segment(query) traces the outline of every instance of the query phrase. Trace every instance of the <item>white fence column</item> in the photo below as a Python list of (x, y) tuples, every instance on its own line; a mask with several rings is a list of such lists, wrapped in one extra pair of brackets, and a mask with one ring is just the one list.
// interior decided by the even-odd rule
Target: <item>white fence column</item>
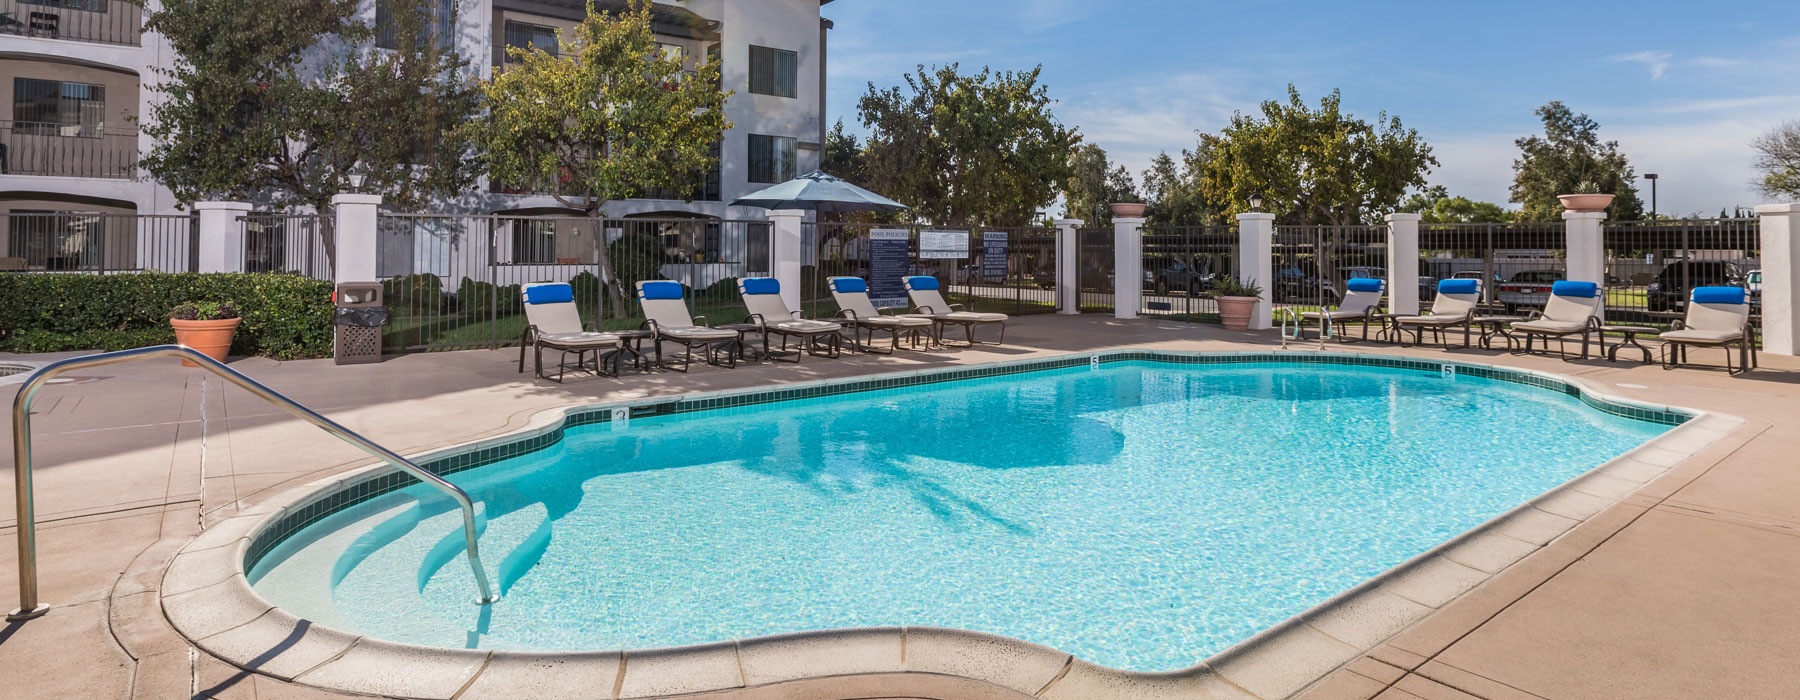
[(245, 226), (241, 218), (252, 210), (252, 204), (242, 202), (195, 202), (193, 207), (198, 217), (198, 234), (197, 271), (205, 273), (244, 272), (244, 237)]
[(1080, 219), (1060, 219), (1053, 222), (1057, 230), (1054, 273), (1055, 277), (1055, 299), (1059, 314), (1079, 314), (1079, 286), (1078, 281), (1079, 229), (1085, 222)]
[(1762, 205), (1755, 208), (1760, 220), (1762, 280), (1761, 301), (1763, 348), (1765, 352), (1783, 355), (1800, 355), (1800, 307), (1796, 303), (1800, 298), (1800, 245), (1795, 244), (1795, 236), (1800, 234), (1800, 203)]
[(804, 262), (803, 235), (805, 212), (798, 210), (778, 210), (769, 212), (768, 217), (771, 224), (771, 241), (772, 271), (780, 286), (783, 299), (790, 309), (800, 309), (802, 286), (801, 274)]
[(1605, 250), (1603, 238), (1603, 223), (1606, 217), (1604, 212), (1565, 212), (1561, 215), (1565, 221), (1567, 255), (1565, 276), (1568, 280), (1592, 282), (1605, 285)]
[(340, 194), (333, 197), (332, 202), (335, 212), (335, 263), (334, 278), (336, 282), (373, 282), (378, 280), (377, 271), (379, 207), (382, 202), (381, 196), (369, 194)]
[(1274, 215), (1270, 213), (1252, 212), (1237, 215), (1239, 230), (1238, 276), (1261, 287), (1263, 291), (1261, 300), (1251, 318), (1249, 328), (1254, 331), (1272, 328), (1272, 318), (1274, 283), (1272, 248), (1274, 229)]
[(1386, 250), (1388, 313), (1415, 315), (1419, 314), (1419, 239), (1421, 215), (1416, 213), (1393, 213), (1384, 217), (1388, 227)]
[(1115, 250), (1114, 281), (1114, 316), (1119, 319), (1136, 319), (1142, 306), (1143, 278), (1142, 230), (1145, 219), (1139, 217), (1114, 217), (1114, 246)]

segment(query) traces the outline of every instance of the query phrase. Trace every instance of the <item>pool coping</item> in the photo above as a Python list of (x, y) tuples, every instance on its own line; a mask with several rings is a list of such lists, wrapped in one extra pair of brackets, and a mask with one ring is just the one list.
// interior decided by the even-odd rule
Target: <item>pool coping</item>
[(1129, 672), (1099, 666), (1045, 646), (985, 633), (925, 627), (864, 628), (817, 631), (666, 649), (582, 652), (515, 652), (424, 647), (380, 640), (299, 620), (260, 597), (245, 578), (246, 565), (280, 538), (327, 514), (412, 483), (388, 465), (375, 464), (299, 486), (207, 529), (177, 555), (164, 576), (161, 597), (166, 617), (185, 638), (229, 664), (280, 679), (337, 691), (422, 698), (533, 697), (593, 697), (595, 689), (610, 688), (612, 698), (662, 697), (878, 674), (925, 674), (971, 680), (1018, 697), (1069, 698), (1215, 697), (1276, 699), (1290, 696), (1452, 602), (1742, 426), (1743, 419), (1608, 395), (1569, 375), (1451, 360), (1433, 360), (1363, 353), (1274, 351), (1206, 352), (1128, 349), (989, 363), (954, 369), (926, 369), (750, 389), (738, 389), (572, 406), (537, 412), (521, 430), (424, 453), (415, 461), (446, 472), (463, 471), (554, 444), (566, 427), (611, 420), (615, 408), (638, 416), (735, 407), (789, 399), (931, 384), (961, 379), (1136, 360), (1192, 364), (1230, 364), (1259, 361), (1383, 366), (1484, 376), (1564, 391), (1601, 410), (1667, 422), (1685, 416), (1673, 429), (1508, 511), (1185, 670), (1159, 673)]

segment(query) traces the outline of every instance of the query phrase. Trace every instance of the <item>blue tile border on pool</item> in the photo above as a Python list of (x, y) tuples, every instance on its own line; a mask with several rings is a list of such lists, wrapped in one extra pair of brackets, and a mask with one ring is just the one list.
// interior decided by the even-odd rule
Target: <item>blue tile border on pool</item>
[[(1448, 364), (1460, 375), (1518, 383), (1560, 392), (1579, 398), (1588, 406), (1616, 416), (1674, 426), (1690, 420), (1693, 416), (1679, 411), (1622, 404), (1589, 394), (1572, 382), (1525, 371), (1479, 365), (1386, 356), (1343, 354), (1298, 354), (1286, 352), (1193, 353), (1141, 350), (1125, 350), (1062, 356), (1053, 358), (865, 378), (803, 386), (659, 400), (630, 406), (631, 417), (678, 414), (839, 395), (1084, 366), (1134, 361), (1174, 364), (1337, 364), (1441, 372)], [(252, 537), (245, 558), (244, 571), (251, 571), (275, 546), (291, 535), (335, 513), (418, 482), (399, 470), (384, 470), (365, 475), (332, 492), (293, 508)], [(614, 405), (570, 408), (562, 420), (547, 430), (499, 445), (453, 452), (421, 462), (420, 466), (440, 475), (454, 474), (545, 449), (562, 441), (566, 428), (610, 422)]]

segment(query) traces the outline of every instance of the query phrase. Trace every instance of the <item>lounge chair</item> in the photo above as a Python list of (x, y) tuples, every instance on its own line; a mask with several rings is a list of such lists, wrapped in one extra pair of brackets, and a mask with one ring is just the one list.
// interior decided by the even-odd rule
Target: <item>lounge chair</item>
[[(741, 278), (738, 285), (741, 296), (749, 313), (745, 323), (755, 325), (763, 340), (763, 356), (779, 360), (781, 354), (787, 354), (788, 339), (799, 339), (800, 348), (793, 352), (793, 362), (798, 363), (804, 354), (813, 354), (836, 358), (840, 356), (842, 323), (799, 319), (799, 312), (788, 308), (780, 293), (780, 285), (776, 278)], [(781, 336), (782, 341), (780, 354), (770, 353), (769, 338), (771, 334)]]
[(1600, 314), (1605, 296), (1599, 285), (1593, 282), (1561, 280), (1553, 283), (1550, 296), (1542, 310), (1534, 311), (1527, 320), (1510, 324), (1511, 333), (1524, 336), (1524, 352), (1531, 353), (1534, 338), (1543, 337), (1546, 351), (1552, 339), (1558, 340), (1558, 354), (1567, 360), (1562, 343), (1568, 336), (1580, 335), (1582, 340), (1581, 359), (1588, 359), (1591, 341), (1600, 335)]
[[(1745, 289), (1738, 287), (1699, 287), (1692, 291), (1684, 319), (1676, 322), (1671, 331), (1660, 334), (1659, 338), (1664, 341), (1662, 364), (1666, 370), (1688, 363), (1686, 350), (1689, 346), (1718, 347), (1726, 350), (1726, 368), (1729, 373), (1741, 373), (1758, 366), (1754, 329), (1750, 320), (1750, 306)], [(1739, 361), (1735, 371), (1731, 359), (1731, 346), (1738, 349)]]
[(1000, 329), (999, 339), (991, 344), (996, 345), (1003, 344), (1008, 315), (1003, 314), (962, 311), (962, 305), (948, 303), (940, 292), (938, 279), (930, 276), (909, 276), (903, 280), (916, 312), (932, 320), (936, 325), (934, 336), (938, 344), (943, 344), (943, 329), (950, 324), (964, 326), (968, 346), (977, 345), (972, 329), (978, 325), (998, 324)]
[(685, 350), (679, 370), (686, 373), (690, 368), (693, 355), (697, 349), (704, 352), (704, 363), (735, 368), (740, 348), (740, 334), (736, 331), (708, 327), (706, 317), (691, 317), (685, 302), (685, 285), (674, 281), (639, 281), (637, 285), (638, 298), (646, 319), (642, 326), (654, 332), (656, 362), (660, 366), (675, 370), (674, 364), (665, 364), (662, 355), (662, 343), (672, 342), (683, 346)]
[[(1466, 349), (1472, 345), (1472, 325), (1481, 296), (1481, 279), (1447, 279), (1439, 282), (1436, 297), (1428, 315), (1396, 317), (1392, 319), (1400, 341), (1404, 345), (1404, 332), (1410, 329), (1414, 333), (1415, 345), (1423, 343), (1422, 335), (1428, 330), (1441, 337), (1444, 331), (1458, 327), (1464, 330), (1464, 342), (1461, 347)], [(1443, 341), (1446, 349), (1450, 349), (1447, 341)]]
[[(1321, 348), (1328, 337), (1334, 337), (1334, 327), (1343, 322), (1361, 320), (1363, 328), (1360, 341), (1368, 341), (1369, 326), (1376, 321), (1385, 289), (1385, 280), (1370, 278), (1353, 278), (1346, 282), (1346, 294), (1335, 309), (1324, 309), (1314, 312), (1301, 312), (1297, 314), (1298, 321), (1294, 337), (1297, 341), (1303, 336), (1305, 323), (1310, 322), (1317, 324)], [(1335, 334), (1341, 342), (1349, 342), (1340, 334)]]
[[(571, 285), (564, 283), (523, 284), (521, 294), (528, 325), (524, 331), (520, 349), (519, 372), (524, 372), (525, 356), (528, 348), (535, 352), (535, 368), (537, 377), (560, 382), (571, 367), (581, 369), (588, 365), (588, 353), (594, 353), (594, 372), (605, 376), (603, 353), (610, 353), (613, 365), (612, 375), (618, 375), (625, 345), (622, 337), (610, 333), (592, 332), (581, 322)], [(555, 378), (544, 374), (543, 351), (546, 347), (561, 352)], [(570, 353), (577, 357), (573, 366), (567, 361)]]
[[(935, 323), (927, 317), (911, 315), (883, 315), (875, 308), (869, 296), (867, 283), (864, 279), (855, 277), (830, 277), (828, 281), (835, 302), (839, 308), (838, 316), (854, 325), (853, 344), (857, 349), (865, 352), (880, 353), (873, 344), (877, 331), (884, 331), (890, 334), (891, 341), (887, 354), (892, 354), (900, 345), (900, 336), (911, 335), (915, 350), (918, 345), (918, 333), (930, 331)], [(863, 331), (867, 332), (868, 342), (863, 341)]]

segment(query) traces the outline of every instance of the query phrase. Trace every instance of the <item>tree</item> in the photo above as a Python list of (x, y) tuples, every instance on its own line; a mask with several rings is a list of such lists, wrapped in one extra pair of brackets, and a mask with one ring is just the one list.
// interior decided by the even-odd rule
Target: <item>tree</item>
[(1016, 225), (1034, 220), (1036, 211), (1052, 202), (1057, 184), (1068, 180), (1070, 151), (1080, 142), (1079, 134), (1056, 121), (1046, 87), (1038, 82), (1042, 66), (1023, 72), (996, 72), (986, 67), (976, 75), (962, 75), (957, 64), (927, 70), (923, 65), (905, 77), (906, 86), (879, 90), (871, 83), (859, 103), (859, 118), (872, 131), (865, 148), (872, 188), (913, 207), (914, 215), (941, 226)]
[(1429, 169), (1439, 163), (1416, 131), (1404, 128), (1399, 119), (1382, 112), (1372, 124), (1341, 111), (1341, 94), (1336, 90), (1320, 100), (1318, 109), (1309, 108), (1291, 83), (1287, 101), (1263, 101), (1259, 115), (1236, 114), (1220, 134), (1201, 134), (1196, 163), (1199, 185), (1211, 207), (1228, 217), (1248, 210), (1249, 197), (1260, 195), (1266, 208), (1282, 223), (1347, 225), (1372, 222), (1393, 211), (1407, 191), (1422, 186)]
[(1633, 183), (1636, 174), (1616, 141), (1601, 142), (1598, 133), (1599, 124), (1584, 114), (1575, 114), (1560, 101), (1553, 101), (1535, 110), (1544, 124), (1544, 134), (1519, 138), (1515, 142), (1522, 156), (1514, 162), (1515, 178), (1511, 190), (1512, 201), (1521, 205), (1516, 217), (1521, 221), (1550, 221), (1558, 219), (1562, 210), (1557, 197), (1564, 194), (1599, 193), (1616, 195), (1609, 212), (1612, 219), (1629, 221), (1643, 218), (1644, 208)]
[[(158, 69), (166, 79), (154, 87), (165, 94), (142, 129), (156, 141), (141, 164), (181, 200), (246, 199), (278, 207), (305, 205), (318, 212), (328, 265), (336, 255), (330, 203), (332, 196), (353, 190), (382, 195), (387, 205), (413, 209), (434, 198), (455, 196), (467, 190), (477, 177), (461, 126), (480, 112), (480, 96), (466, 78), (467, 63), (434, 28), (432, 16), (423, 0), (383, 0), (394, 21), (383, 29), (393, 50), (375, 50), (376, 32), (356, 18), (356, 0), (327, 0), (298, 4), (276, 0), (246, 0), (229, 4), (208, 0), (165, 0), (147, 21), (147, 27), (167, 37), (178, 56), (173, 69)], [(360, 188), (352, 187), (352, 175), (364, 178)]]
[[(697, 177), (717, 162), (710, 149), (729, 127), (722, 108), (730, 93), (719, 90), (720, 67), (716, 58), (703, 61), (692, 76), (682, 74), (688, 65), (682, 57), (665, 55), (652, 31), (649, 0), (633, 0), (629, 9), (615, 14), (597, 11), (590, 0), (586, 20), (559, 35), (560, 51), (556, 56), (539, 49), (508, 48), (515, 62), (479, 86), (491, 106), (489, 119), (470, 128), (491, 178), (502, 186), (547, 191), (560, 205), (598, 219), (607, 201), (637, 197), (652, 189), (689, 190)], [(624, 315), (626, 298), (606, 245), (599, 245), (599, 257), (615, 315)]]
[(1755, 166), (1761, 175), (1754, 183), (1760, 193), (1771, 199), (1800, 199), (1800, 120), (1784, 122), (1752, 141), (1752, 147), (1757, 153)]
[(1400, 204), (1399, 211), (1420, 213), (1424, 223), (1499, 223), (1513, 220), (1513, 213), (1496, 204), (1472, 200), (1461, 196), (1450, 196), (1444, 186), (1434, 186), (1424, 191), (1414, 194)]
[(869, 186), (869, 170), (861, 142), (855, 135), (847, 132), (840, 118), (826, 136), (820, 170), (865, 188)]
[(1158, 154), (1142, 174), (1143, 191), (1147, 205), (1146, 212), (1147, 224), (1153, 226), (1196, 226), (1219, 222), (1217, 212), (1210, 207), (1199, 188), (1197, 172), (1205, 157), (1198, 151), (1184, 150), (1179, 164), (1166, 152)]
[(1111, 163), (1105, 151), (1096, 144), (1085, 144), (1075, 148), (1070, 158), (1070, 175), (1061, 187), (1064, 204), (1064, 216), (1083, 220), (1088, 226), (1103, 227), (1111, 225), (1112, 216), (1109, 204), (1117, 202), (1133, 202), (1140, 201), (1135, 182), (1127, 169)]

